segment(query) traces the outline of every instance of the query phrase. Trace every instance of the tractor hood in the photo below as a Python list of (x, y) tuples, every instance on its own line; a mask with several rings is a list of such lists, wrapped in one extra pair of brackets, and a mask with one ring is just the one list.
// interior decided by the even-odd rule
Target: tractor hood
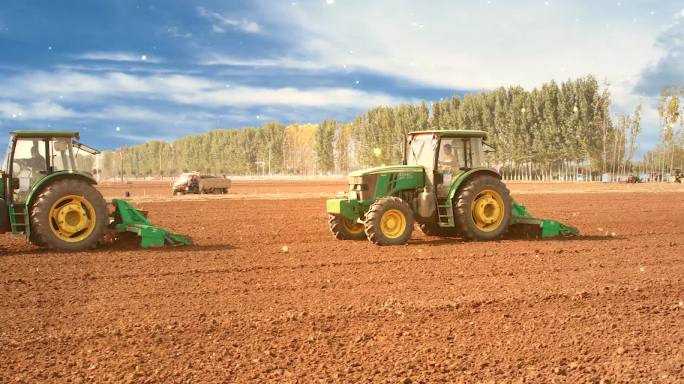
[(356, 177), (389, 173), (420, 173), (424, 172), (424, 167), (420, 166), (412, 165), (397, 165), (393, 166), (388, 166), (372, 168), (351, 172), (348, 177)]

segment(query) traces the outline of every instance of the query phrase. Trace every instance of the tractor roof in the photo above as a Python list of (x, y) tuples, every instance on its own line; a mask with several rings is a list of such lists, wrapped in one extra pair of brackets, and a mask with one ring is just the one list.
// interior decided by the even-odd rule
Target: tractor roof
[(409, 133), (410, 135), (425, 134), (432, 134), (443, 137), (468, 138), (479, 138), (486, 139), (488, 134), (484, 131), (476, 130), (427, 130), (425, 131), (414, 131)]
[(79, 132), (73, 131), (54, 131), (32, 130), (22, 130), (18, 131), (9, 132), (11, 136), (19, 138), (74, 138), (79, 139), (80, 137)]

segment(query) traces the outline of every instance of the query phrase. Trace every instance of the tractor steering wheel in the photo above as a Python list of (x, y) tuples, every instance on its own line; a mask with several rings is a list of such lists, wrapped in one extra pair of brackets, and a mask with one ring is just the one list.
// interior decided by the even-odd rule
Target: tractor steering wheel
[(26, 165), (23, 160), (25, 159), (15, 159), (13, 162), (13, 173), (17, 174), (21, 173), (24, 169)]

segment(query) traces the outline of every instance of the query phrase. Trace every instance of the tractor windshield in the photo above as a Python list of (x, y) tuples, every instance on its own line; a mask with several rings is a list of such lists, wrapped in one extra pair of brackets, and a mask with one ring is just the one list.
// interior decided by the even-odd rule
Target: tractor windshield
[(7, 148), (4, 154), (2, 161), (2, 166), (1, 170), (4, 171), (8, 171), (8, 161), (11, 151), (11, 146), (12, 144), (11, 139), (8, 143)]
[(419, 165), (424, 167), (427, 169), (433, 169), (434, 165), (434, 159), (436, 140), (432, 134), (416, 134), (411, 137), (409, 142), (407, 154), (407, 165)]

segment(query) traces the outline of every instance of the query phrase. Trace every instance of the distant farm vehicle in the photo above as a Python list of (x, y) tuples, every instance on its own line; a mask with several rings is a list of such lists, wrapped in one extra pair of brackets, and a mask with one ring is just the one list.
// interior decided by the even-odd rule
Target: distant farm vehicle
[(479, 241), (500, 239), (513, 226), (524, 231), (539, 237), (574, 236), (580, 234), (577, 229), (552, 220), (537, 219), (531, 216), (524, 207), (513, 200), (499, 173), (484, 166), (485, 159), (486, 133), (482, 131), (462, 130), (446, 130), (442, 131), (422, 131), (409, 133), (408, 142), (404, 147), (403, 165), (374, 168), (350, 173), (349, 178), (349, 191), (341, 198), (327, 200), (329, 227), (336, 239), (367, 239), (378, 245), (397, 245), (406, 243), (411, 236), (415, 222), (425, 234), (439, 236), (459, 236), (467, 240)]
[(637, 175), (632, 175), (628, 176), (625, 182), (628, 183), (641, 183), (641, 180), (639, 176)]
[(106, 201), (95, 187), (96, 182), (90, 173), (79, 170), (79, 163), (88, 163), (85, 159), (100, 152), (79, 142), (79, 133), (68, 131), (16, 131), (10, 133), (10, 140), (5, 159), (5, 165), (0, 172), (0, 233), (9, 232), (27, 237), (34, 245), (54, 250), (79, 251), (94, 248), (103, 240), (106, 234), (115, 236), (123, 232), (131, 232), (141, 237), (141, 246), (146, 247), (161, 246), (165, 244), (191, 244), (189, 239), (169, 232), (151, 224), (144, 214), (123, 200), (113, 200), (113, 214), (109, 214)]
[(684, 179), (684, 174), (681, 169), (674, 169), (673, 172), (672, 181), (675, 183), (682, 183), (682, 182)]
[(173, 183), (173, 194), (227, 194), (231, 185), (231, 179), (223, 178), (207, 175), (202, 175), (197, 172), (182, 173), (179, 178)]

